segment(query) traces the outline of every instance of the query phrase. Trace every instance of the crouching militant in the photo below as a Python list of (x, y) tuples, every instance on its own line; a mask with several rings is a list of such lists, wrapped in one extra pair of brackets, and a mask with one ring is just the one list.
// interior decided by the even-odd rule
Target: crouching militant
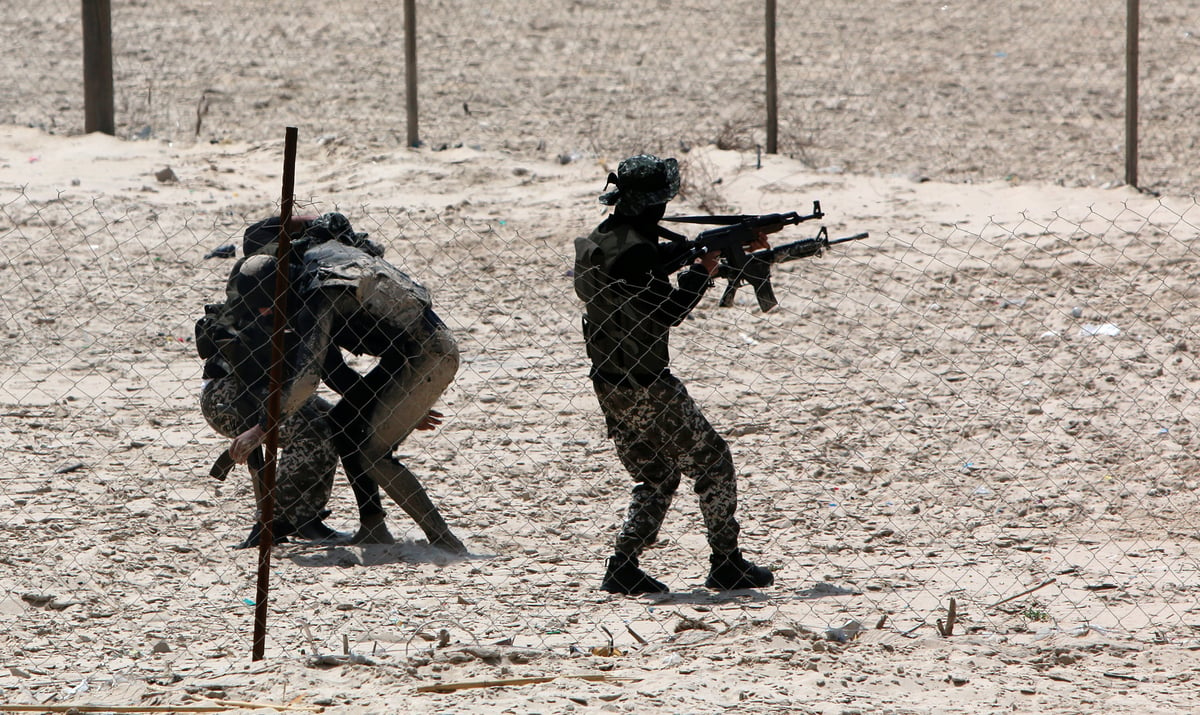
[[(392, 543), (378, 489), (380, 487), (416, 521), (431, 544), (458, 553), (466, 552), (414, 474), (391, 454), (412, 431), (436, 428), (443, 416), (432, 408), (458, 371), (460, 353), (451, 333), (433, 311), (428, 291), (382, 258), (382, 248), (351, 228), (344, 216), (336, 213), (294, 220), (292, 250), (280, 426), (280, 447), (275, 495), (278, 507), (273, 533), (326, 541), (344, 540), (345, 536), (324, 525), (325, 509), (339, 457), (354, 490), (361, 526), (351, 540), (356, 543)], [(257, 223), (245, 232), (244, 258), (235, 265), (228, 282), (226, 303), (206, 307), (206, 316), (197, 322), (197, 347), (206, 361), (201, 406), (208, 424), (233, 441), (212, 470), (221, 479), (237, 463), (248, 463), (261, 500), (257, 474), (265, 435), (276, 263), (275, 256), (281, 221), (276, 217)], [(342, 351), (379, 358), (376, 366), (363, 376), (342, 360)], [(315, 393), (321, 381), (342, 396), (334, 405)], [(258, 543), (258, 525), (242, 546)]]

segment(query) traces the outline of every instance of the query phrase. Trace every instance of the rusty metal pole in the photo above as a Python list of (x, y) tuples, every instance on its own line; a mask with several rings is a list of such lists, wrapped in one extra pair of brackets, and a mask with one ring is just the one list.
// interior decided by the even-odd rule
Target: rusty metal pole
[(289, 226), (293, 212), (295, 164), (298, 131), (295, 127), (286, 127), (285, 149), (279, 237), (276, 254), (276, 274), (273, 310), (272, 351), (267, 409), (266, 455), (262, 473), (262, 492), (259, 505), (261, 526), (259, 546), (252, 661), (263, 659), (265, 648), (271, 553), (273, 545), (273, 523), (275, 507), (274, 492), (276, 477), (284, 361), (284, 335), (287, 313), (287, 297), (290, 286), (289, 274), (290, 244)]
[(1138, 95), (1139, 33), (1140, 15), (1139, 0), (1127, 0), (1126, 65), (1125, 148), (1125, 183), (1137, 189), (1138, 177)]
[(777, 90), (776, 45), (776, 0), (766, 0), (765, 22), (766, 80), (766, 153), (771, 154), (776, 154), (778, 149), (777, 145), (778, 123)]
[(417, 72), (416, 11), (415, 0), (404, 0), (405, 32), (405, 62), (407, 127), (406, 138), (408, 146), (415, 147), (420, 145), (418, 129)]
[(82, 0), (83, 70), (84, 92), (84, 133), (100, 132), (111, 135), (115, 135), (114, 97), (113, 80), (111, 6), (110, 0)]

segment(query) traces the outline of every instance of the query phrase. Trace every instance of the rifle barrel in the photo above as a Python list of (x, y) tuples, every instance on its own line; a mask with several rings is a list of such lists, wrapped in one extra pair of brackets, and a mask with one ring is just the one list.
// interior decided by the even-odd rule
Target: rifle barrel
[(869, 232), (862, 232), (850, 236), (828, 241), (828, 245), (833, 245), (851, 241), (863, 239), (869, 237)]
[(661, 220), (673, 222), (728, 226), (746, 222), (758, 217), (751, 215), (721, 215), (707, 216), (695, 215), (693, 216), (681, 216), (665, 217)]
[(814, 201), (812, 213), (805, 216), (795, 211), (781, 213), (746, 215), (712, 215), (708, 216), (698, 215), (664, 217), (663, 221), (673, 222), (729, 226), (741, 224), (761, 224), (766, 220), (777, 221), (785, 225), (793, 225), (806, 221), (823, 218), (824, 214), (821, 209), (819, 201)]

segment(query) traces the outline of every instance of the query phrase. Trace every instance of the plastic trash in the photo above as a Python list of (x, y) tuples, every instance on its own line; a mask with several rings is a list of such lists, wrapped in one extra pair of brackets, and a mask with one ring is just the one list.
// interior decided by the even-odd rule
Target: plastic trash
[(1102, 324), (1085, 324), (1080, 331), (1080, 335), (1085, 337), (1090, 336), (1109, 336), (1114, 337), (1120, 335), (1121, 332), (1118, 326), (1112, 323), (1106, 323)]
[(827, 640), (841, 643), (845, 643), (855, 639), (864, 629), (863, 624), (856, 620), (850, 620), (840, 627), (826, 629), (825, 636)]
[(204, 259), (215, 258), (233, 258), (236, 254), (236, 248), (235, 244), (226, 244), (216, 248), (204, 255)]

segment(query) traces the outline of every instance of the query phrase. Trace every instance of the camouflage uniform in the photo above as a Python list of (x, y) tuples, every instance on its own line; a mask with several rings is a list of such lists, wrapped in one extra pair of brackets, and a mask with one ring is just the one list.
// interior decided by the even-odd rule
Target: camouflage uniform
[[(319, 397), (313, 397), (281, 422), (279, 434), (280, 451), (277, 462), (275, 496), (277, 518), (291, 525), (298, 525), (323, 518), (326, 505), (330, 497), (338, 459), (328, 419), (330, 403)], [(202, 413), (210, 426), (221, 435), (232, 438), (251, 428), (258, 419), (258, 410), (245, 404), (246, 388), (234, 375), (206, 380), (200, 396)]]
[[(395, 449), (424, 419), (453, 379), (459, 366), (459, 351), (451, 332), (433, 311), (429, 291), (380, 257), (383, 251), (363, 238), (365, 234), (347, 234), (350, 226), (340, 214), (322, 216), (328, 225), (344, 224), (344, 230), (333, 231), (333, 239), (296, 241), (288, 323), (292, 340), (286, 348), (285, 376), (280, 409), (286, 420), (306, 410), (322, 380), (343, 396), (327, 413), (331, 437), (359, 501), (360, 519), (383, 518), (376, 485), (381, 486), (421, 527), (430, 543), (457, 552), (465, 551), (414, 474), (392, 456)], [(255, 229), (247, 232), (246, 251), (258, 250), (263, 258), (272, 254), (269, 225), (266, 231)], [(377, 357), (379, 362), (365, 375), (360, 375), (341, 360), (341, 351)], [(275, 259), (269, 259), (272, 277)]]
[(713, 428), (677, 378), (668, 374), (646, 386), (621, 387), (598, 380), (594, 382), (597, 396), (605, 417), (609, 436), (614, 441), (620, 460), (636, 482), (624, 524), (616, 540), (616, 552), (635, 555), (656, 541), (659, 530), (683, 474), (693, 476), (710, 548), (723, 554), (737, 548), (739, 526), (734, 517), (737, 499), (735, 473), (730, 451), (725, 441)]
[[(262, 276), (252, 278), (254, 273), (268, 267), (273, 281), (273, 259), (280, 230), (280, 217), (271, 217), (247, 228), (243, 242), (244, 257), (235, 263), (227, 281), (224, 303), (205, 306), (205, 316), (196, 323), (196, 345), (205, 362), (205, 380), (200, 399), (202, 413), (209, 425), (221, 435), (234, 438), (257, 424), (265, 428), (273, 317), (259, 314), (257, 308), (272, 305), (273, 285), (261, 285)], [(275, 493), (276, 537), (296, 531), (306, 538), (334, 538), (342, 536), (322, 525), (339, 456), (330, 419), (331, 403), (314, 394), (293, 410), (287, 411), (280, 424)], [(367, 234), (354, 233), (344, 215), (329, 214), (304, 223), (302, 235), (292, 244), (301, 253), (310, 245), (331, 241), (348, 242), (379, 256), (383, 249), (365, 238)], [(361, 518), (383, 514), (377, 487), (367, 480), (353, 484)], [(258, 470), (262, 449), (256, 449), (249, 463), (257, 503), (262, 502)], [(311, 323), (311, 314), (294, 290), (289, 301), (289, 311), (301, 314), (297, 322)], [(226, 453), (219, 458), (211, 473), (222, 480), (234, 466)], [(295, 351), (289, 351), (287, 369), (293, 374), (297, 368)], [(257, 518), (255, 527), (242, 547), (258, 543)], [(374, 536), (383, 541), (391, 540), (384, 525)]]
[(451, 332), (433, 310), (428, 290), (382, 259), (341, 244), (327, 243), (306, 252), (302, 290), (316, 309), (313, 327), (304, 337), (311, 355), (333, 354), (330, 345), (357, 355), (365, 354), (380, 358), (374, 368), (360, 379), (348, 379), (349, 387), (335, 387), (343, 396), (330, 415), (341, 432), (343, 464), (353, 483), (361, 477), (379, 485), (419, 525), (431, 544), (459, 553), (467, 551), (450, 529), (417, 477), (392, 455), (396, 448), (425, 418), (452, 381), (460, 365), (459, 349)]
[(599, 197), (602, 203), (615, 206), (615, 211), (589, 235), (576, 240), (575, 291), (586, 305), (583, 328), (594, 388), (620, 460), (635, 481), (632, 498), (601, 588), (610, 592), (630, 594), (664, 591), (668, 588), (638, 569), (638, 555), (657, 539), (663, 520), (684, 474), (693, 479), (712, 555), (713, 570), (706, 586), (738, 588), (770, 584), (770, 572), (743, 561), (738, 548), (739, 526), (735, 518), (737, 497), (736, 476), (729, 448), (669, 368), (669, 332), (686, 318), (713, 283), (707, 269), (697, 263), (681, 273), (675, 287), (660, 266), (673, 244), (660, 244), (658, 239), (685, 240), (659, 225), (667, 202), (679, 191), (679, 175), (676, 160), (642, 155), (625, 160), (608, 180), (618, 188)]
[[(268, 390), (272, 317), (258, 315), (238, 286), (246, 262), (244, 258), (234, 266), (227, 283), (225, 303), (206, 307), (206, 315), (197, 325), (197, 346), (205, 359), (204, 382), (200, 398), (202, 414), (213, 430), (232, 439), (257, 424), (265, 425), (265, 404)], [(294, 528), (318, 523), (328, 513), (325, 508), (331, 493), (338, 458), (328, 417), (331, 406), (327, 401), (314, 395), (281, 421), (275, 492), (277, 535), (283, 536)], [(261, 499), (258, 470), (251, 466), (257, 504)], [(243, 545), (256, 543), (256, 531)]]

